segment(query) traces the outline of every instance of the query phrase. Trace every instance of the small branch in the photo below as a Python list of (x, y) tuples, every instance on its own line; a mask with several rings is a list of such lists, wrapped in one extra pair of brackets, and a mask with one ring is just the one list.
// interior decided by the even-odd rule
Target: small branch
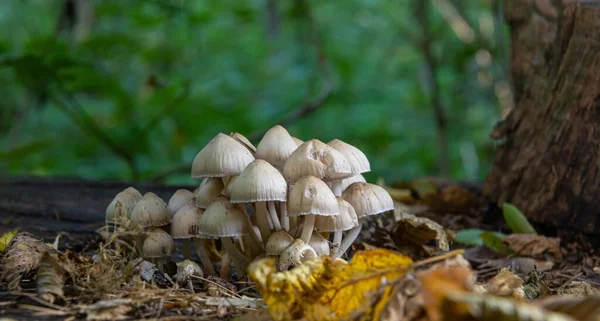
[(155, 128), (169, 113), (173, 112), (176, 108), (180, 106), (182, 102), (186, 99), (189, 93), (189, 85), (185, 84), (184, 88), (184, 92), (177, 97), (169, 104), (165, 106), (143, 127), (137, 135), (139, 137), (145, 138), (145, 136)]
[(267, 32), (269, 40), (275, 40), (278, 36), (280, 32), (280, 17), (278, 9), (276, 0), (268, 0), (266, 3), (265, 8), (267, 19)]

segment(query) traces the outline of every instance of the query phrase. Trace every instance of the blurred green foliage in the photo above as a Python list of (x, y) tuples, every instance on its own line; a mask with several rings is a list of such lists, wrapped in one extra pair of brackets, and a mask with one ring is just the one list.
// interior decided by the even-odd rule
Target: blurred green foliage
[[(260, 133), (319, 96), (327, 82), (333, 85), (323, 104), (314, 112), (293, 122), (287, 129), (301, 139), (318, 138), (325, 141), (338, 137), (362, 149), (371, 160), (373, 171), (367, 178), (382, 176), (390, 181), (439, 174), (440, 147), (436, 128), (433, 95), (446, 113), (450, 177), (482, 180), (490, 166), (493, 144), (488, 135), (500, 114), (508, 89), (506, 32), (499, 1), (402, 0), (292, 1), (84, 0), (25, 0), (0, 2), (0, 171), (11, 174), (53, 175), (119, 179), (151, 179), (169, 170), (166, 182), (190, 182), (188, 168), (197, 152), (218, 132)], [(420, 1), (426, 2), (425, 20), (415, 14)], [(424, 43), (430, 43), (431, 57), (424, 56)], [(437, 86), (431, 86), (430, 74)]]

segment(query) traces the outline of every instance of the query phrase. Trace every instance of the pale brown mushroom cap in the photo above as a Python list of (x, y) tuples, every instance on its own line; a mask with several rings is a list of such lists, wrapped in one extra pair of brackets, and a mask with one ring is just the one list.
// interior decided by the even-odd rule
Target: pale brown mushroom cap
[(284, 230), (280, 230), (271, 234), (265, 246), (265, 255), (272, 255), (277, 256), (281, 254), (285, 248), (291, 244), (295, 239)]
[(222, 191), (225, 187), (221, 178), (205, 178), (201, 184), (198, 189), (195, 202), (197, 207), (205, 209), (212, 202), (218, 197), (221, 196)]
[(298, 216), (311, 214), (320, 215), (339, 215), (339, 208), (337, 200), (333, 193), (325, 183), (319, 179), (313, 176), (305, 176), (307, 177), (300, 178), (290, 189), (288, 201), (288, 216)]
[(349, 164), (353, 174), (358, 174), (371, 171), (369, 162), (366, 156), (362, 151), (355, 147), (338, 139), (335, 139), (327, 143), (328, 145), (339, 151), (345, 157)]
[(243, 235), (249, 233), (246, 229), (247, 218), (245, 212), (238, 204), (234, 204), (224, 197), (219, 197), (207, 207), (200, 221), (201, 232), (212, 237), (229, 237)]
[(277, 201), (285, 202), (287, 199), (287, 183), (279, 171), (265, 160), (258, 159), (249, 164), (246, 168), (231, 185), (230, 195), (232, 203), (248, 202)]
[(281, 254), (278, 262), (278, 266), (281, 271), (285, 271), (293, 267), (301, 264), (313, 258), (317, 257), (315, 250), (301, 239), (297, 239), (284, 249), (284, 250)]
[(154, 227), (166, 225), (171, 221), (171, 214), (167, 207), (167, 205), (162, 199), (152, 192), (147, 192), (136, 205), (133, 210), (131, 215), (131, 219), (133, 222), (141, 227)]
[(201, 237), (200, 228), (200, 220), (204, 212), (204, 210), (197, 207), (190, 202), (179, 209), (175, 214), (172, 219), (171, 226), (171, 234), (172, 238), (177, 239), (197, 237)]
[(171, 256), (175, 250), (175, 248), (173, 240), (169, 234), (160, 228), (153, 228), (145, 232), (146, 236), (144, 241), (142, 250), (144, 258), (162, 258)]
[(118, 193), (108, 206), (105, 213), (105, 218), (106, 222), (112, 222), (118, 215), (122, 217), (130, 217), (133, 210), (135, 206), (139, 199), (135, 195), (131, 193), (126, 190)]
[(257, 146), (256, 154), (256, 158), (266, 160), (276, 168), (281, 170), (289, 156), (296, 150), (297, 146), (292, 137), (285, 128), (279, 125), (276, 125), (267, 131)]
[(190, 191), (186, 189), (178, 189), (171, 197), (169, 200), (168, 204), (168, 208), (169, 210), (173, 215), (182, 207), (193, 200), (194, 196), (194, 194)]
[(387, 191), (380, 186), (367, 183), (357, 182), (352, 184), (343, 192), (342, 196), (344, 200), (351, 204), (359, 218), (370, 215), (374, 215), (390, 211), (394, 209), (394, 204), (393, 200)]
[(135, 188), (130, 186), (131, 187), (129, 187), (122, 191), (128, 193), (131, 195), (135, 198), (136, 202), (140, 200), (142, 198), (142, 194), (136, 189)]
[(344, 231), (349, 230), (359, 225), (358, 218), (356, 213), (353, 207), (346, 201), (341, 197), (336, 197), (340, 210), (340, 214), (335, 216), (317, 216), (315, 224), (315, 228), (319, 231), (327, 232), (338, 231)]
[(256, 151), (256, 147), (243, 135), (239, 133), (235, 132), (234, 132), (230, 134), (230, 136), (245, 146), (250, 152), (254, 154)]
[(238, 174), (250, 163), (255, 159), (252, 153), (242, 144), (233, 138), (224, 134), (219, 133), (197, 154), (193, 162), (192, 169), (192, 178), (197, 179), (207, 177), (218, 177), (229, 176)]
[(283, 175), (289, 183), (293, 183), (301, 177), (309, 175), (314, 176), (325, 181), (330, 181), (337, 180), (352, 176), (351, 168), (348, 162), (340, 152), (316, 139), (312, 139), (303, 143), (290, 155), (283, 168)]
[(313, 233), (308, 244), (308, 245), (312, 247), (316, 253), (318, 257), (324, 256), (328, 256), (330, 253), (330, 249), (328, 241), (319, 233), (315, 231), (313, 231)]
[(240, 176), (238, 175), (235, 175), (227, 177), (227, 179), (223, 179), (224, 183), (224, 187), (221, 193), (221, 195), (228, 197), (226, 198), (230, 198), (230, 197), (234, 183), (237, 179)]

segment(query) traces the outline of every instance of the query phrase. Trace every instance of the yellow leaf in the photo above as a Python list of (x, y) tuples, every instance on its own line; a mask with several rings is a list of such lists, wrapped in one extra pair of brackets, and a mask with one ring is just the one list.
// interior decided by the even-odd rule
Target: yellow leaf
[(3, 253), (6, 249), (6, 248), (15, 235), (18, 233), (18, 230), (14, 229), (16, 230), (9, 231), (0, 236), (0, 253)]
[(370, 314), (371, 305), (364, 304), (374, 296), (386, 292), (391, 283), (404, 275), (412, 263), (411, 259), (396, 252), (382, 249), (375, 249), (356, 253), (351, 262), (347, 264), (329, 257), (313, 259), (289, 271), (277, 272), (275, 259), (269, 258), (258, 260), (251, 264), (249, 268), (249, 273), (266, 303), (274, 321), (299, 319), (320, 321), (344, 319), (359, 312)]

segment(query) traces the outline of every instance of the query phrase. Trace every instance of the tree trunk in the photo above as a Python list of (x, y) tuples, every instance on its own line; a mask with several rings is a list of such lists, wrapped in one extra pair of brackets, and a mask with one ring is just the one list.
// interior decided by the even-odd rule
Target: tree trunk
[(495, 133), (501, 144), (496, 153), (493, 168), (485, 184), (484, 193), (499, 203), (509, 202), (517, 206), (533, 221), (565, 231), (575, 231), (587, 233), (600, 233), (600, 8), (598, 4), (575, 4), (564, 7), (549, 7), (549, 3), (555, 4), (562, 1), (522, 0), (506, 0), (506, 18), (511, 27), (512, 49), (512, 65), (511, 70), (515, 88), (515, 106)]

